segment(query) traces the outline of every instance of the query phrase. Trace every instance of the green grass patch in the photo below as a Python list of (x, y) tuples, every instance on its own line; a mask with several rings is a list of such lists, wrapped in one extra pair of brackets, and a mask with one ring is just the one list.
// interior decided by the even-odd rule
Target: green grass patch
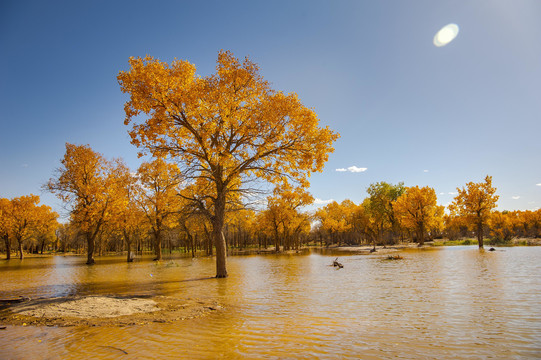
[(478, 240), (470, 239), (451, 240), (445, 239), (441, 239), (443, 240), (434, 240), (434, 246), (459, 246), (472, 245), (476, 245)]

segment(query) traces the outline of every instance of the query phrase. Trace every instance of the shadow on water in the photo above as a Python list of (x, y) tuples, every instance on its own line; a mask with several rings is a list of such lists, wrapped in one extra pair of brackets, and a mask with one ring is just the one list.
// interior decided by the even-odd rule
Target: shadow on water
[[(79, 283), (61, 284), (53, 284), (30, 287), (26, 288), (22, 294), (20, 291), (7, 291), (2, 293), (2, 297), (7, 298), (16, 298), (20, 296), (28, 296), (32, 298), (45, 299), (52, 299), (61, 297), (76, 296), (103, 295), (103, 296), (136, 297), (148, 297), (157, 295), (168, 296), (179, 293), (180, 285), (184, 283), (194, 283), (212, 280), (220, 280), (215, 277), (200, 277), (196, 278), (167, 280), (150, 280), (134, 279), (130, 281), (106, 281)], [(179, 284), (178, 288), (173, 285)]]
[[(193, 258), (190, 253), (175, 253), (173, 254), (164, 254), (162, 260), (159, 262), (154, 261), (155, 255), (151, 254), (137, 255), (132, 262), (128, 263), (126, 259), (126, 254), (114, 254), (95, 257), (95, 263), (91, 265), (86, 264), (87, 259), (85, 255), (67, 255), (59, 254), (45, 255), (37, 257), (28, 257), (21, 259), (13, 257), (9, 260), (4, 258), (0, 260), (0, 272), (8, 270), (19, 269), (32, 270), (47, 269), (51, 268), (50, 259), (61, 259), (67, 261), (55, 261), (55, 268), (78, 268), (106, 265), (149, 263), (162, 263), (170, 261)], [(243, 249), (245, 250), (233, 249), (229, 250), (228, 256), (276, 255), (281, 256), (308, 255), (315, 249), (304, 248), (297, 251), (285, 252), (281, 252), (277, 253), (273, 251), (264, 249)], [(194, 259), (212, 259), (215, 257), (199, 254)]]
[[(130, 264), (126, 260), (126, 254), (123, 255), (108, 255), (95, 257), (95, 263), (92, 265), (85, 264), (87, 260), (86, 255), (48, 255), (37, 257), (28, 257), (23, 259), (13, 258), (9, 260), (1, 259), (0, 264), (0, 272), (6, 270), (11, 270), (19, 268), (23, 268), (26, 270), (51, 268), (50, 259), (55, 258), (66, 260), (65, 262), (56, 262), (55, 267), (58, 268), (64, 268), (85, 267), (105, 265)], [(154, 263), (154, 255), (148, 255), (146, 254), (142, 256), (137, 256), (132, 263)], [(163, 256), (161, 262), (183, 259), (187, 259), (191, 258), (191, 255), (179, 254)]]

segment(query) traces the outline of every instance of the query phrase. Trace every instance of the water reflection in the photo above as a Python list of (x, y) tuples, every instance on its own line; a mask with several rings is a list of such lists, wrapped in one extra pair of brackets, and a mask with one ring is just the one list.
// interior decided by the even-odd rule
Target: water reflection
[[(431, 358), (537, 357), (541, 350), (541, 307), (540, 248), (511, 248), (495, 252), (481, 252), (474, 247), (456, 247), (425, 251), (413, 250), (402, 253), (403, 261), (386, 261), (384, 255), (339, 254), (343, 269), (337, 270), (330, 265), (336, 254), (242, 256), (229, 258), (229, 279), (214, 279), (214, 260), (206, 258), (169, 259), (160, 263), (145, 260), (129, 264), (110, 259), (91, 267), (77, 265), (81, 258), (66, 257), (25, 260), (25, 264), (0, 264), (0, 275), (3, 280), (2, 297), (25, 295), (36, 297), (64, 294), (140, 294), (215, 299), (226, 305), (225, 309), (208, 317), (171, 324), (159, 324), (122, 328), (59, 329), (11, 328), (0, 340), (0, 353), (8, 349), (15, 358), (37, 353), (37, 358), (55, 357), (78, 358), (94, 355), (105, 358), (118, 356), (113, 347), (124, 349), (138, 358), (174, 357), (195, 358), (383, 358), (396, 357), (406, 359)], [(29, 346), (42, 338), (42, 351), (34, 353)]]

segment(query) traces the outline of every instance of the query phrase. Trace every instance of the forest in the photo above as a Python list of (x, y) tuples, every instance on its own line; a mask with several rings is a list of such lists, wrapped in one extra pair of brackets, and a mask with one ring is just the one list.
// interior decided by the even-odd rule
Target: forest
[[(9, 260), (14, 251), (22, 258), (24, 253), (88, 253), (88, 236), (94, 236), (94, 248), (89, 250), (100, 256), (112, 253), (125, 253), (128, 261), (133, 261), (135, 255), (153, 253), (158, 261), (164, 254), (187, 253), (193, 256), (212, 256), (214, 251), (209, 219), (184, 198), (184, 193), (192, 191), (191, 187), (184, 187), (180, 180), (177, 167), (160, 159), (143, 163), (134, 174), (119, 160), (109, 162), (88, 147), (67, 144), (67, 157), (82, 165), (70, 169), (69, 177), (89, 181), (77, 191), (87, 191), (79, 194), (88, 207), (72, 214), (69, 223), (58, 223), (58, 215), (48, 205), (40, 205), (38, 196), (32, 195), (0, 200), (0, 248)], [(315, 200), (308, 192), (298, 189), (290, 189), (267, 197), (266, 206), (258, 209), (232, 204), (226, 213), (224, 232), (227, 248), (231, 250), (255, 249), (279, 252), (299, 249), (309, 246), (354, 246), (358, 245), (385, 246), (413, 242), (420, 244), (437, 239), (468, 239), (486, 233), (492, 244), (507, 244), (514, 238), (541, 238), (541, 211), (496, 211), (490, 208), (494, 203), (480, 210), (470, 207), (483, 193), (488, 200), (489, 195), (483, 191), (491, 188), (491, 178), (487, 177), (483, 183), (468, 183), (459, 193), (446, 212), (443, 206), (438, 205), (435, 190), (429, 187), (406, 187), (403, 183), (393, 184), (382, 182), (371, 184), (367, 189), (367, 197), (357, 203), (348, 199), (341, 202), (332, 202), (314, 211), (303, 210)], [(476, 211), (486, 211), (480, 219), (476, 217)], [(59, 184), (49, 183), (51, 189)]]
[(272, 89), (259, 73), (258, 66), (247, 58), (241, 61), (228, 51), (218, 53), (216, 73), (205, 77), (197, 76), (194, 64), (176, 59), (170, 64), (148, 56), (144, 58), (129, 58), (130, 70), (120, 72), (117, 78), (121, 91), (130, 97), (124, 106), (131, 142), (146, 159), (136, 170), (130, 169), (121, 158), (107, 159), (89, 146), (68, 143), (61, 164), (43, 188), (63, 201), (69, 214), (69, 221), (58, 222), (59, 215), (32, 194), (9, 199), (0, 198), (0, 249), (9, 260), (13, 251), (22, 259), (25, 253), (70, 252), (87, 253), (87, 264), (94, 264), (94, 255), (125, 252), (128, 263), (137, 255), (152, 252), (159, 261), (165, 252), (182, 252), (216, 257), (217, 277), (227, 277), (226, 258), (231, 249), (265, 249), (276, 252), (296, 250), (309, 245), (319, 246), (368, 245), (375, 247), (408, 242), (424, 243), (436, 239), (455, 239), (476, 237), (481, 249), (486, 235), (493, 241), (504, 243), (515, 237), (541, 237), (541, 211), (496, 211), (498, 196), (489, 175), (479, 183), (470, 182), (460, 189), (447, 209), (438, 204), (434, 188), (380, 182), (371, 184), (366, 190), (367, 198), (333, 202), (314, 211), (305, 210), (315, 202), (308, 190), (310, 173), (322, 171), (339, 135), (328, 128), (320, 126), (316, 113), (302, 104), (295, 93), (286, 94)]

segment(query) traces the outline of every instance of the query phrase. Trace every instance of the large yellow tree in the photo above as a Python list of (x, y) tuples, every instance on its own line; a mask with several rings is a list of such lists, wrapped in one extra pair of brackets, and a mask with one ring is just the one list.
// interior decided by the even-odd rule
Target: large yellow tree
[(373, 223), (377, 228), (378, 241), (383, 240), (386, 230), (391, 230), (393, 241), (398, 229), (398, 222), (395, 218), (395, 213), (393, 209), (394, 202), (398, 197), (404, 193), (405, 189), (403, 182), (399, 182), (396, 186), (386, 182), (376, 182), (378, 183), (373, 183), (367, 188), (367, 192), (369, 195), (369, 200), (365, 204), (365, 208), (369, 213)]
[(132, 262), (134, 259), (131, 246), (135, 238), (145, 230), (144, 226), (145, 216), (137, 201), (141, 191), (141, 184), (139, 183), (136, 175), (132, 173), (128, 167), (119, 160), (113, 169), (115, 181), (115, 195), (110, 212), (111, 216), (109, 223), (110, 228), (116, 233), (121, 235), (125, 242), (127, 255), (127, 262)]
[(490, 218), (492, 210), (497, 206), (496, 204), (499, 196), (494, 194), (497, 189), (492, 186), (492, 177), (487, 175), (484, 182), (478, 183), (468, 182), (465, 188), (457, 188), (458, 194), (450, 206), (451, 215), (457, 215), (463, 217), (469, 225), (474, 227), (477, 235), (479, 248), (483, 248), (484, 227)]
[[(352, 222), (348, 220), (348, 214), (345, 207), (335, 201), (334, 201), (317, 210), (315, 216), (320, 222), (320, 228), (328, 233), (330, 237), (330, 241), (334, 244), (335, 240), (338, 240), (338, 244), (340, 247), (342, 238), (344, 233), (352, 228)], [(343, 201), (349, 201), (348, 199)]]
[(87, 241), (87, 264), (94, 264), (95, 239), (105, 224), (111, 216), (111, 210), (117, 198), (118, 180), (115, 176), (116, 172), (112, 170), (117, 166), (123, 166), (120, 161), (113, 163), (108, 161), (100, 154), (91, 149), (89, 145), (77, 145), (66, 143), (66, 153), (61, 161), (62, 165), (57, 171), (56, 176), (50, 179), (45, 188), (55, 194), (71, 207), (71, 219), (77, 226)]
[(221, 51), (218, 56), (216, 73), (205, 77), (197, 76), (195, 66), (187, 61), (176, 60), (169, 64), (150, 57), (130, 59), (130, 70), (119, 72), (118, 79), (122, 91), (131, 96), (125, 105), (126, 125), (132, 124), (131, 135), (132, 143), (144, 151), (157, 155), (165, 155), (177, 160), (184, 175), (203, 180), (208, 186), (205, 194), (212, 205), (209, 210), (212, 227), (212, 235), (216, 248), (216, 271), (219, 278), (227, 276), (226, 259), (226, 245), (223, 233), (226, 204), (235, 192), (257, 187), (253, 181), (262, 180), (273, 184), (293, 181), (308, 187), (308, 175), (314, 171), (321, 171), (338, 136), (327, 128), (320, 127), (316, 113), (302, 104), (295, 93), (286, 94), (272, 89), (259, 73), (258, 66), (247, 58), (241, 62), (228, 51)]
[(427, 186), (423, 187), (416, 186), (406, 188), (405, 192), (395, 201), (393, 206), (396, 216), (404, 227), (413, 231), (417, 234), (417, 239), (420, 246), (424, 245), (425, 234), (433, 228), (442, 226), (443, 206), (437, 206), (437, 197), (434, 189)]
[(17, 242), (19, 255), (19, 259), (23, 259), (23, 242), (29, 235), (35, 225), (37, 216), (36, 213), (37, 205), (40, 201), (39, 196), (32, 194), (14, 198), (11, 201), (10, 217), (11, 233)]
[(56, 236), (55, 232), (59, 225), (57, 220), (59, 216), (56, 212), (54, 212), (50, 206), (45, 205), (41, 205), (35, 209), (35, 218), (34, 227), (36, 239), (40, 248), (40, 253), (43, 254), (44, 249), (47, 242), (52, 242), (56, 240)]
[(162, 260), (162, 238), (164, 230), (173, 219), (173, 215), (179, 212), (180, 206), (179, 188), (181, 181), (179, 170), (177, 166), (166, 162), (162, 158), (157, 158), (150, 162), (145, 162), (138, 168), (137, 175), (140, 185), (138, 199), (139, 206), (143, 211), (150, 226), (154, 237), (155, 260)]

